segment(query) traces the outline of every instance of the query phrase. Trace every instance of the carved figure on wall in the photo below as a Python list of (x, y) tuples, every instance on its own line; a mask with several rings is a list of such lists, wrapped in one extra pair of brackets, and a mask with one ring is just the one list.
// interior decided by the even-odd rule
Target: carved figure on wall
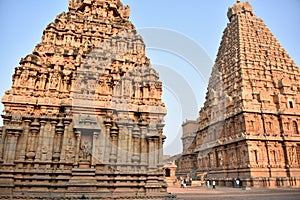
[(150, 97), (155, 98), (156, 96), (156, 89), (154, 85), (151, 85), (150, 88), (150, 94), (149, 92), (150, 96)]
[(295, 146), (292, 146), (290, 149), (289, 153), (288, 153), (291, 166), (292, 165), (296, 163), (296, 150)]
[(82, 145), (81, 146), (82, 154), (82, 158), (83, 160), (87, 160), (88, 158), (91, 154), (91, 146), (87, 140), (84, 140)]
[(223, 151), (219, 151), (218, 154), (218, 158), (217, 158), (219, 161), (219, 166), (222, 167), (223, 165), (224, 158), (223, 153)]
[(58, 74), (54, 74), (51, 79), (50, 82), (50, 89), (58, 89), (59, 79), (59, 75)]
[(20, 86), (25, 86), (26, 84), (26, 82), (29, 76), (29, 74), (28, 70), (24, 70), (21, 75), (20, 78), (20, 83), (19, 81), (20, 85), (19, 83)]

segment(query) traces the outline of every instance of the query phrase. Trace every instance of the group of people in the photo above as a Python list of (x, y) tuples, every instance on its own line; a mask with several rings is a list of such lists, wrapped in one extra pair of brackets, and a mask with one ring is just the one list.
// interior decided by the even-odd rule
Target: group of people
[(185, 188), (186, 186), (186, 180), (184, 179), (182, 180), (181, 181), (181, 188)]
[[(175, 179), (173, 183), (174, 186), (176, 183), (180, 183), (180, 187), (183, 188), (185, 188), (190, 185), (191, 187), (192, 183), (192, 178), (189, 177), (185, 178), (180, 177), (180, 178)], [(216, 181), (214, 180), (206, 180), (206, 187), (209, 188), (216, 189)], [(240, 188), (242, 185), (241, 180), (238, 178), (232, 180), (233, 187), (235, 187)]]
[(179, 180), (180, 182), (180, 187), (182, 188), (186, 188), (189, 184), (191, 187), (192, 183), (192, 178), (188, 177), (189, 178), (184, 178), (180, 177), (179, 179), (174, 180), (174, 186)]
[[(215, 189), (216, 189), (216, 183), (214, 179), (212, 182), (212, 188)], [(207, 188), (210, 188), (210, 180), (207, 180), (206, 182)]]

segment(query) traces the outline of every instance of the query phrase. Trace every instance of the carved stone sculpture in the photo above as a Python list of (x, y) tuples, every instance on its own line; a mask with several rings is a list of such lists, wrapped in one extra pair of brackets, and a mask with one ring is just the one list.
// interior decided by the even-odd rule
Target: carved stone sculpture
[(16, 67), (11, 90), (7, 91), (2, 100), (5, 107), (4, 124), (0, 133), (0, 199), (38, 198), (51, 199), (63, 198), (68, 199), (80, 198), (83, 194), (90, 198), (113, 199), (165, 199), (166, 187), (163, 177), (163, 142), (165, 138), (163, 134), (163, 119), (166, 113), (165, 104), (161, 101), (162, 85), (157, 74), (145, 54), (145, 46), (142, 38), (137, 33), (133, 25), (129, 20), (130, 9), (118, 0), (69, 0), (69, 12), (58, 15), (54, 21), (47, 26), (41, 41), (30, 54), (20, 61), (20, 66)]

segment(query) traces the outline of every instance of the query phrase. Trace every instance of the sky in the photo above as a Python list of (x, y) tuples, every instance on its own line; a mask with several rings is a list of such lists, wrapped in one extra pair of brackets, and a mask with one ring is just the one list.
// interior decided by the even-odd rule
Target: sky
[[(168, 110), (165, 120), (166, 125), (164, 131), (167, 138), (165, 145), (165, 154), (176, 154), (182, 152), (181, 135), (181, 124), (187, 119), (196, 119), (204, 101), (209, 75), (218, 50), (223, 31), (228, 23), (227, 11), (237, 0), (187, 0), (183, 1), (175, 0), (123, 0), (123, 4), (131, 6), (131, 15), (130, 19), (144, 39), (147, 49), (147, 55), (151, 60), (152, 65), (160, 74), (160, 78), (163, 83), (163, 99)], [(11, 77), (21, 58), (31, 53), (34, 48), (41, 40), (43, 31), (48, 24), (53, 21), (58, 14), (67, 10), (68, 0), (0, 0), (0, 61), (0, 72), (1, 76), (0, 83), (0, 97), (11, 87)], [(298, 66), (300, 65), (300, 22), (300, 0), (249, 0), (257, 17), (262, 18), (267, 25)], [(2, 104), (0, 109), (4, 110)]]

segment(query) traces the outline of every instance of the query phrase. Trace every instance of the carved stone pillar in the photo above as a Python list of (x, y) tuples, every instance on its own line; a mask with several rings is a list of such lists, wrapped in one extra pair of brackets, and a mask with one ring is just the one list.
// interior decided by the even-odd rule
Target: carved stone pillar
[(127, 157), (126, 161), (127, 163), (131, 163), (132, 155), (133, 155), (133, 151), (132, 146), (133, 148), (132, 137), (132, 133), (133, 125), (129, 124), (127, 126), (128, 131), (127, 138)]
[(68, 134), (69, 126), (71, 122), (71, 120), (67, 119), (63, 121), (64, 125), (64, 129), (63, 138), (61, 150), (60, 160), (61, 162), (65, 162), (66, 160), (66, 150), (68, 146)]
[(132, 162), (135, 164), (139, 164), (140, 160), (140, 136), (138, 135), (133, 135), (133, 153)]
[[(266, 154), (268, 155), (266, 155), (268, 162), (268, 166), (267, 166), (270, 170), (271, 164), (270, 150), (272, 145), (269, 141), (266, 141), (265, 146), (266, 144)], [(259, 161), (261, 159), (260, 157)]]
[(47, 121), (42, 120), (40, 121), (41, 127), (40, 125), (40, 130), (38, 138), (38, 143), (36, 152), (35, 161), (40, 161), (41, 159), (42, 151), (44, 147), (44, 141), (46, 140), (45, 136), (44, 129), (46, 122)]
[(126, 148), (124, 143), (124, 139), (123, 141), (122, 139), (124, 135), (124, 125), (119, 123), (118, 122), (119, 133), (117, 139), (118, 137), (117, 150), (117, 162), (120, 163), (125, 163), (126, 161), (126, 155), (124, 151)]
[(159, 145), (159, 141), (160, 141), (158, 137), (157, 136), (154, 140), (154, 157), (155, 155), (154, 163), (156, 170), (159, 164), (159, 147), (158, 149)]
[(16, 150), (18, 139), (21, 133), (21, 131), (17, 130), (7, 130), (7, 134), (5, 144), (4, 157), (3, 162), (4, 160), (4, 164), (13, 164), (15, 159), (16, 151)]
[(158, 124), (157, 127), (159, 133), (159, 137), (157, 143), (157, 150), (156, 148), (157, 156), (157, 160), (159, 167), (163, 167), (164, 163), (162, 162), (164, 162), (163, 155), (163, 147), (164, 141), (166, 138), (167, 137), (163, 135), (163, 129), (164, 125), (162, 124)]
[(140, 130), (138, 126), (136, 125), (133, 130), (132, 137), (133, 142), (132, 140), (133, 145), (132, 150), (133, 150), (132, 163), (137, 164), (139, 164), (140, 160), (140, 152), (139, 154), (140, 150)]
[(94, 167), (99, 159), (98, 158), (98, 149), (97, 140), (99, 136), (100, 132), (101, 131), (94, 131), (93, 134), (93, 143), (91, 155), (91, 166)]
[(102, 163), (106, 161), (104, 161), (105, 155), (105, 151), (106, 151), (105, 147), (107, 146), (105, 146), (107, 138), (106, 135), (106, 131), (100, 131), (99, 134), (99, 142), (98, 140), (99, 144), (99, 147), (96, 148), (99, 148), (97, 155), (97, 159)]
[(48, 146), (49, 148), (47, 155), (47, 161), (52, 161), (52, 157), (54, 152), (54, 146), (56, 131), (55, 133), (56, 129), (56, 127), (55, 129), (57, 122), (58, 121), (52, 120), (51, 123), (51, 127), (49, 131), (50, 131), (49, 136), (50, 134)]
[(104, 145), (105, 145), (104, 148), (105, 148), (104, 155), (104, 160), (103, 158), (104, 163), (109, 163), (110, 153), (112, 144), (110, 138), (110, 133), (112, 125), (111, 122), (111, 120), (108, 116), (107, 118), (104, 122), (106, 127), (106, 132), (104, 138), (105, 138)]
[(25, 159), (26, 154), (26, 150), (28, 138), (30, 127), (29, 125), (31, 121), (32, 120), (26, 119), (24, 121), (25, 128), (24, 129), (23, 136), (23, 140), (21, 146), (20, 154), (19, 156), (19, 160), (24, 161)]
[(111, 129), (110, 133), (111, 137), (111, 148), (110, 157), (109, 159), (110, 163), (115, 163), (117, 162), (118, 146), (118, 129), (115, 124), (114, 124), (112, 128)]
[(140, 145), (144, 148), (140, 148), (140, 151), (137, 153), (141, 154), (141, 164), (143, 165), (147, 165), (147, 160), (148, 154), (147, 156), (148, 152), (147, 143), (145, 136), (146, 136), (147, 127), (143, 124), (143, 126), (141, 126), (141, 130)]
[(75, 153), (75, 160), (74, 165), (75, 165), (77, 166), (79, 162), (79, 154), (80, 148), (81, 132), (79, 131), (75, 131), (76, 140)]
[(56, 127), (56, 139), (54, 145), (54, 149), (53, 160), (55, 161), (59, 161), (61, 152), (61, 149), (64, 130), (64, 124), (63, 126), (62, 122), (59, 122)]
[(39, 127), (40, 125), (38, 121), (36, 119), (35, 121), (31, 123), (30, 132), (30, 136), (28, 140), (27, 146), (27, 150), (26, 157), (27, 157), (29, 161), (33, 161), (34, 157), (35, 159), (36, 153), (37, 137), (39, 131)]
[(148, 143), (149, 147), (148, 154), (148, 159), (149, 161), (148, 166), (149, 170), (155, 170), (157, 167), (156, 156), (157, 158), (156, 153), (156, 146), (157, 138), (148, 138)]

